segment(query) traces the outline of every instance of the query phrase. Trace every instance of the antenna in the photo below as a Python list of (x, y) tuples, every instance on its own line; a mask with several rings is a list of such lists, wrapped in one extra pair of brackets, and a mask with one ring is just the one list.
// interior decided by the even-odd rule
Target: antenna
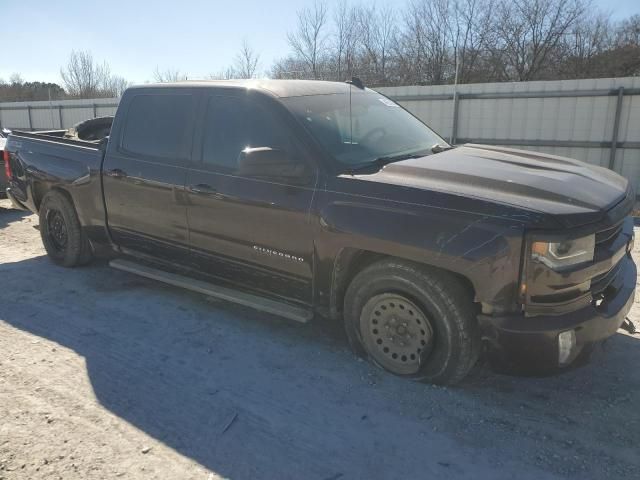
[[(452, 108), (453, 106), (454, 126), (455, 124), (455, 116), (457, 115), (456, 108), (458, 92), (457, 93), (458, 80), (459, 62), (457, 45), (454, 51), (455, 57), (455, 72), (453, 92), (453, 103)], [(458, 136), (455, 134), (458, 133), (452, 130), (449, 140), (449, 144), (453, 144), (454, 136)]]
[[(349, 114), (350, 130), (349, 149), (352, 150), (353, 146), (353, 128), (352, 107), (352, 89), (350, 86), (349, 91)], [(346, 82), (348, 83), (352, 85), (352, 82)]]

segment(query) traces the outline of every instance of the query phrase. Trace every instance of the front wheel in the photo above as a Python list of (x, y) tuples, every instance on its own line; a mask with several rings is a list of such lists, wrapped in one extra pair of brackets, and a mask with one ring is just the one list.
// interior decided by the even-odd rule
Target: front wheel
[(61, 192), (53, 190), (46, 194), (41, 203), (39, 213), (41, 238), (48, 255), (54, 263), (67, 267), (73, 267), (89, 263), (93, 257), (91, 246), (86, 234), (82, 229), (72, 202)]
[(438, 384), (453, 384), (463, 379), (475, 364), (479, 355), (481, 342), (472, 295), (459, 279), (450, 273), (398, 260), (384, 260), (368, 267), (355, 276), (345, 295), (345, 327), (352, 347), (359, 353), (365, 354), (374, 363), (394, 374)]

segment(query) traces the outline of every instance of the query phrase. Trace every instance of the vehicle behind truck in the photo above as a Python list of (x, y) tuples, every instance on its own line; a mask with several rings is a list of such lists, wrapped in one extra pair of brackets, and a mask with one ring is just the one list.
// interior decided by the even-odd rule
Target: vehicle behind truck
[(268, 80), (191, 82), (133, 87), (124, 92), (112, 125), (92, 140), (14, 131), (7, 143), (8, 195), (16, 206), (39, 214), (42, 241), (52, 262), (69, 268), (88, 264), (98, 255), (110, 255), (112, 267), (302, 322), (315, 318), (342, 321), (353, 350), (394, 374), (440, 384), (456, 383), (465, 377), (483, 353), (500, 369), (529, 373), (557, 372), (587, 360), (594, 345), (618, 331), (634, 301), (637, 269), (631, 257), (634, 239), (631, 211), (635, 196), (627, 180), (611, 171), (571, 159), (534, 152), (483, 145), (452, 146), (398, 104), (355, 81), (351, 83)]
[(7, 178), (5, 162), (5, 156), (4, 151), (7, 139), (6, 140), (6, 136), (9, 132), (2, 129), (0, 131), (0, 198), (6, 198), (5, 190), (7, 186)]

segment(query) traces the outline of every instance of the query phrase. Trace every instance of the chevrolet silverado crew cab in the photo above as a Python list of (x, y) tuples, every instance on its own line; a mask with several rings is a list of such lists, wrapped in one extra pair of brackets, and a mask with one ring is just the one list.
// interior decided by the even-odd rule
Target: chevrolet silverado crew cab
[(354, 81), (349, 83), (268, 80), (193, 82), (132, 87), (124, 93), (105, 140), (66, 139), (63, 131), (44, 134), (13, 132), (6, 143), (8, 194), (16, 206), (39, 213), (41, 238), (52, 261), (67, 268), (89, 263), (96, 254), (111, 254), (111, 266), (306, 323), (313, 317), (342, 320), (353, 349), (396, 375), (442, 384), (458, 382), (471, 370), (483, 350), (494, 365), (525, 372), (553, 372), (587, 358), (593, 345), (617, 332), (634, 300), (637, 270), (632, 260), (633, 224), (630, 214), (635, 196), (626, 180), (612, 171), (570, 159), (528, 151), (477, 145), (452, 146), (398, 104)]

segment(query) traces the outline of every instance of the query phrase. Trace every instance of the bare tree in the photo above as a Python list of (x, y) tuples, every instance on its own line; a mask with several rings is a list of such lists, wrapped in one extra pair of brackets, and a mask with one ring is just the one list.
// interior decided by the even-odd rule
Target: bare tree
[(303, 59), (313, 78), (319, 78), (319, 65), (326, 41), (325, 29), (328, 15), (328, 9), (327, 4), (320, 0), (316, 0), (312, 7), (308, 8), (304, 8), (297, 13), (298, 20), (298, 24), (295, 31), (288, 34), (288, 41), (295, 54)]
[(222, 69), (217, 73), (212, 73), (207, 76), (208, 79), (213, 80), (227, 80), (241, 78), (233, 67), (227, 67), (226, 69)]
[(640, 46), (640, 14), (635, 14), (621, 21), (617, 28), (616, 37), (616, 43), (619, 45), (631, 45)]
[(25, 82), (24, 81), (19, 73), (13, 73), (10, 77), (9, 83), (13, 85), (21, 85)]
[(503, 67), (502, 73), (505, 80), (513, 80), (526, 81), (539, 78), (546, 68), (550, 67), (547, 60), (559, 46), (563, 38), (577, 22), (585, 10), (586, 6), (583, 0), (501, 0), (497, 8), (499, 20), (497, 24), (498, 45), (494, 48), (498, 54)]
[(559, 76), (565, 78), (585, 78), (591, 76), (602, 76), (599, 71), (602, 66), (601, 54), (610, 48), (613, 40), (611, 33), (613, 27), (609, 15), (596, 12), (592, 14), (587, 14), (580, 18), (576, 22), (563, 37), (558, 49), (553, 54), (550, 61), (558, 66), (555, 73)]
[(260, 55), (255, 52), (246, 39), (244, 39), (242, 43), (240, 51), (236, 55), (233, 69), (227, 69), (232, 71), (234, 78), (242, 78), (247, 79), (254, 78), (257, 72), (260, 56)]
[[(317, 78), (344, 80), (354, 72), (369, 84), (380, 85), (453, 83), (458, 73), (458, 82), (521, 81), (540, 79), (640, 75), (640, 15), (634, 15), (620, 22), (612, 22), (602, 10), (592, 7), (589, 0), (412, 0), (403, 8), (395, 11), (387, 6), (379, 8), (362, 4), (354, 6), (342, 0), (330, 11), (321, 3), (298, 13), (298, 29), (288, 35), (291, 52), (275, 63), (269, 71), (274, 78)], [(356, 12), (358, 20), (354, 26), (353, 17)], [(330, 25), (325, 25), (327, 18), (331, 19)]]
[(12, 74), (10, 84), (0, 78), (0, 101), (34, 101), (54, 99), (61, 99), (66, 97), (64, 90), (58, 85), (53, 83), (34, 81), (30, 82), (24, 81), (18, 74)]
[(369, 7), (364, 7), (359, 11), (360, 39), (362, 46), (362, 70), (369, 72), (368, 82), (378, 85), (385, 85), (388, 81), (388, 67), (392, 54), (392, 48), (396, 41), (397, 31), (395, 12), (389, 5), (379, 9), (374, 5)]
[(103, 88), (106, 94), (111, 97), (120, 97), (124, 92), (131, 84), (129, 81), (122, 77), (115, 75), (111, 75), (105, 82)]
[(349, 5), (346, 0), (341, 0), (334, 14), (334, 44), (335, 56), (334, 65), (337, 80), (344, 80), (352, 76), (358, 55), (358, 45), (360, 41), (360, 13), (358, 8)]
[(66, 91), (70, 96), (80, 98), (91, 98), (109, 96), (105, 95), (104, 88), (110, 77), (110, 69), (106, 63), (99, 64), (95, 62), (91, 53), (87, 51), (72, 51), (67, 66), (62, 68), (60, 72)]
[(609, 48), (601, 53), (596, 60), (599, 72), (606, 72), (598, 76), (636, 76), (640, 75), (640, 15), (636, 14), (628, 18), (617, 23), (615, 26), (611, 44)]
[(160, 70), (157, 66), (153, 74), (155, 82), (163, 83), (176, 82), (180, 81), (184, 81), (188, 79), (186, 74), (182, 73), (179, 69), (172, 68), (168, 68), (164, 70)]
[(495, 40), (494, 34), (495, 30), (493, 10), (495, 6), (495, 0), (458, 0), (454, 3), (452, 12), (453, 18), (451, 23), (453, 30), (452, 44), (453, 52), (454, 72), (457, 67), (458, 80), (461, 84), (473, 81), (487, 81), (485, 69), (480, 65), (485, 53)]
[[(590, 4), (591, 0), (411, 0), (403, 7), (394, 9), (383, 3), (381, 7), (349, 0), (337, 0), (330, 10), (324, 0), (318, 0), (313, 4), (297, 12), (297, 26), (286, 36), (291, 50), (269, 68), (271, 78), (327, 79), (343, 81), (353, 75), (361, 77), (367, 85), (434, 84), (452, 83), (458, 74), (459, 83), (499, 81), (526, 81), (540, 79), (590, 78), (640, 75), (640, 15), (636, 14), (615, 22), (608, 14)], [(112, 74), (108, 64), (96, 62), (89, 51), (72, 51), (67, 65), (60, 71), (68, 96), (79, 98), (119, 96), (129, 84), (126, 79)], [(32, 99), (53, 96), (60, 99), (66, 95), (58, 85), (39, 82), (24, 82), (17, 73), (6, 82), (0, 81), (0, 99)], [(251, 78), (256, 76), (260, 57), (245, 39), (232, 65), (208, 77), (218, 79)], [(155, 81), (166, 82), (186, 80), (187, 76), (177, 69), (155, 69)]]
[(272, 66), (270, 70), (269, 77), (276, 79), (304, 79), (309, 78), (309, 75), (306, 62), (302, 59), (295, 55), (291, 55), (284, 58), (277, 60)]
[(399, 59), (406, 75), (413, 81), (422, 84), (443, 84), (452, 76), (452, 46), (454, 36), (452, 26), (451, 4), (450, 0), (413, 0), (409, 5), (404, 17), (404, 29), (399, 50)]

